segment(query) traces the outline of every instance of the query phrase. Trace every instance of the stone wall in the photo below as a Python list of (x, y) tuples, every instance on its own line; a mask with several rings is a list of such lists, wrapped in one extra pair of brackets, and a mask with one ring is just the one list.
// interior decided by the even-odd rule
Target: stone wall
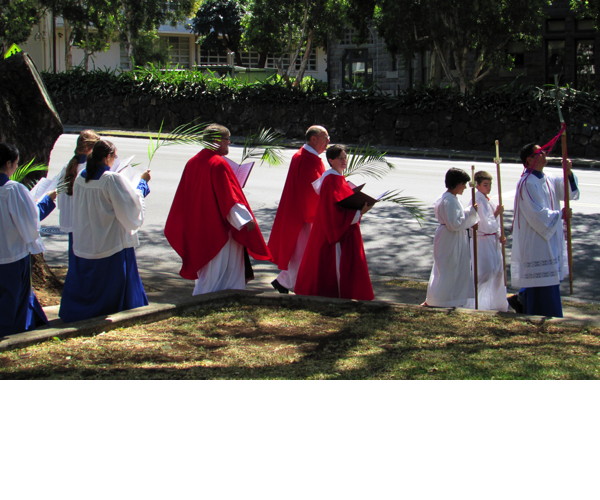
[[(163, 131), (167, 131), (196, 119), (202, 122), (217, 122), (228, 126), (234, 135), (244, 135), (258, 131), (261, 127), (270, 127), (290, 139), (302, 139), (308, 125), (321, 124), (327, 127), (333, 141), (351, 144), (368, 144), (381, 146), (418, 147), (487, 151), (494, 152), (494, 140), (499, 139), (503, 152), (517, 153), (523, 144), (529, 142), (544, 143), (558, 132), (560, 127), (555, 109), (547, 110), (546, 115), (522, 116), (515, 110), (506, 110), (502, 113), (487, 111), (472, 114), (466, 111), (431, 108), (427, 111), (404, 110), (398, 100), (385, 98), (334, 100), (317, 99), (289, 102), (285, 105), (264, 102), (197, 100), (193, 101), (122, 97), (117, 96), (111, 99), (89, 99), (68, 102), (54, 101), (64, 124), (119, 128), (146, 131), (157, 131), (164, 119)], [(569, 151), (571, 157), (600, 158), (600, 120), (590, 111), (588, 116), (581, 112), (571, 118), (567, 114)], [(492, 118), (499, 115), (503, 118)]]

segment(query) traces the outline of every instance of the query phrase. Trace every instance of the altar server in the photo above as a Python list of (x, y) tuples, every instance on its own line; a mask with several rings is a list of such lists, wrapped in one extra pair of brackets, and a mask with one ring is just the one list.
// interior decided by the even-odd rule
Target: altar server
[[(568, 265), (565, 240), (563, 232), (563, 218), (571, 215), (561, 209), (560, 201), (564, 199), (564, 175), (545, 174), (543, 170), (547, 163), (545, 149), (531, 142), (522, 148), (520, 156), (525, 168), (517, 185), (514, 206), (513, 241), (511, 256), (511, 283), (513, 287), (520, 288), (519, 299), (525, 314), (559, 317), (563, 316), (559, 284), (568, 273)], [(569, 182), (569, 198), (576, 201), (579, 197), (579, 191), (576, 178), (571, 171), (571, 161), (567, 160), (566, 165)]]
[(144, 171), (137, 187), (132, 186), (127, 178), (110, 170), (117, 157), (117, 150), (112, 142), (100, 139), (94, 146), (85, 168), (76, 179), (73, 188), (73, 259), (67, 273), (59, 314), (63, 321), (68, 322), (106, 315), (147, 305), (148, 301), (138, 270), (134, 247), (140, 245), (137, 233), (144, 220), (144, 197), (149, 194), (150, 171)]
[(80, 132), (77, 139), (74, 155), (57, 176), (57, 184), (66, 184), (65, 190), (58, 194), (56, 205), (59, 210), (59, 227), (61, 231), (68, 234), (68, 252), (69, 266), (71, 263), (73, 254), (72, 249), (73, 213), (73, 187), (76, 179), (86, 165), (87, 157), (92, 151), (95, 144), (100, 138), (98, 134), (92, 130), (87, 129)]
[(302, 260), (304, 252), (315, 216), (318, 203), (318, 195), (313, 188), (312, 183), (322, 175), (325, 170), (323, 163), (319, 155), (325, 151), (329, 142), (329, 134), (325, 128), (314, 124), (306, 132), (306, 142), (294, 155), (291, 161), (285, 184), (276, 214), (268, 245), (273, 257), (273, 261), (281, 271), (277, 277), (272, 283), (273, 287), (281, 293), (289, 293), (290, 290), (294, 291), (298, 269)]
[(318, 179), (313, 182), (313, 188), (319, 196), (319, 200), (313, 225), (298, 273), (295, 289), (295, 293), (301, 295), (312, 295), (363, 300), (372, 300), (374, 296), (369, 274), (360, 227), (361, 216), (373, 207), (365, 203), (361, 210), (350, 209), (342, 207), (337, 203), (354, 194), (351, 183), (347, 182), (343, 174), (347, 164), (347, 152), (344, 145), (332, 145), (327, 150), (326, 157), (331, 167)]
[(476, 233), (477, 241), (478, 304), (479, 309), (507, 312), (508, 306), (506, 288), (504, 281), (504, 267), (502, 255), (502, 243), (499, 216), (504, 210), (504, 206), (499, 206), (489, 198), (492, 187), (492, 175), (485, 171), (477, 171), (474, 176), (476, 190), (475, 199), (478, 209), (479, 220)]
[(445, 183), (447, 190), (434, 204), (435, 215), (439, 223), (434, 238), (434, 262), (428, 285), (426, 300), (423, 305), (443, 307), (474, 307), (474, 286), (467, 229), (478, 223), (477, 204), (465, 209), (458, 198), (465, 190), (470, 177), (463, 169), (451, 168), (446, 172)]
[[(30, 254), (42, 253), (44, 249), (39, 233), (39, 219), (46, 213), (35, 205), (26, 187), (22, 184), (8, 179), (18, 168), (19, 156), (18, 149), (13, 145), (0, 142), (0, 336), (13, 334), (29, 330), (48, 323), (46, 316), (34, 293), (31, 282), (31, 265)], [(46, 205), (55, 206), (45, 197)]]
[(254, 277), (248, 254), (257, 260), (270, 260), (271, 256), (249, 204), (236, 177), (224, 157), (229, 151), (230, 131), (222, 125), (212, 124), (204, 131), (214, 144), (202, 150), (189, 160), (185, 167), (166, 222), (164, 233), (169, 243), (182, 259), (180, 274), (183, 278), (195, 280), (194, 295), (229, 289), (246, 289), (246, 283)]

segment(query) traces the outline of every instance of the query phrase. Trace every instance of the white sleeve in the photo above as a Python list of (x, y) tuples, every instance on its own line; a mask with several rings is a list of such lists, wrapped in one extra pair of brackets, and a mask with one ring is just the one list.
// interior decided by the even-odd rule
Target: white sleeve
[(139, 229), (143, 223), (144, 219), (144, 208), (143, 197), (141, 193), (133, 188), (127, 179), (118, 174), (111, 174), (107, 186), (108, 194), (110, 198), (116, 217), (125, 229), (133, 231)]
[(9, 202), (12, 219), (19, 234), (27, 246), (30, 253), (35, 254), (43, 252), (44, 248), (39, 235), (39, 212), (37, 207), (31, 198), (28, 191), (24, 186), (17, 184), (15, 189), (10, 191), (12, 195)]
[(253, 220), (253, 217), (244, 205), (236, 203), (231, 209), (227, 217), (228, 221), (235, 229), (240, 230), (244, 225)]

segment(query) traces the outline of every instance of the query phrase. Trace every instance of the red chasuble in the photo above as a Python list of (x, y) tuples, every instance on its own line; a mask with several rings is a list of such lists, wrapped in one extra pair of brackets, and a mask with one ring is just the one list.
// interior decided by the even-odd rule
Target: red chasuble
[(288, 263), (295, 249), (299, 233), (305, 223), (312, 223), (314, 220), (319, 198), (312, 186), (312, 182), (319, 178), (324, 173), (324, 165), (319, 157), (302, 147), (293, 157), (290, 166), (270, 236), (268, 246), (279, 269), (284, 270), (288, 269)]
[[(316, 216), (299, 270), (295, 288), (295, 294), (346, 298), (362, 300), (372, 300), (374, 295), (371, 283), (359, 224), (351, 224), (356, 214), (355, 210), (343, 209), (336, 203), (354, 193), (343, 176), (332, 173), (326, 175), (321, 186), (320, 197)], [(340, 244), (340, 272), (339, 287), (336, 269), (336, 243)]]
[(249, 254), (257, 260), (270, 260), (271, 256), (258, 226), (252, 232), (242, 228), (239, 232), (228, 223), (227, 217), (232, 207), (237, 203), (244, 205), (250, 212), (256, 221), (237, 179), (224, 158), (212, 150), (204, 149), (187, 162), (178, 187), (166, 223), (164, 233), (169, 243), (182, 259), (181, 276), (187, 279), (197, 279), (197, 272), (214, 258), (226, 243), (230, 232), (236, 242), (247, 248)]

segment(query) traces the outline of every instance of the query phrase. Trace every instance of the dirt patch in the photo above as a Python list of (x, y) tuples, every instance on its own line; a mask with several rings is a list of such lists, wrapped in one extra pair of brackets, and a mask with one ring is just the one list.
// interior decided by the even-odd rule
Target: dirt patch
[(33, 286), (36, 295), (41, 305), (45, 307), (48, 306), (59, 305), (61, 299), (64, 282), (67, 271), (67, 266), (61, 266), (59, 267), (47, 267), (44, 273), (34, 273)]

